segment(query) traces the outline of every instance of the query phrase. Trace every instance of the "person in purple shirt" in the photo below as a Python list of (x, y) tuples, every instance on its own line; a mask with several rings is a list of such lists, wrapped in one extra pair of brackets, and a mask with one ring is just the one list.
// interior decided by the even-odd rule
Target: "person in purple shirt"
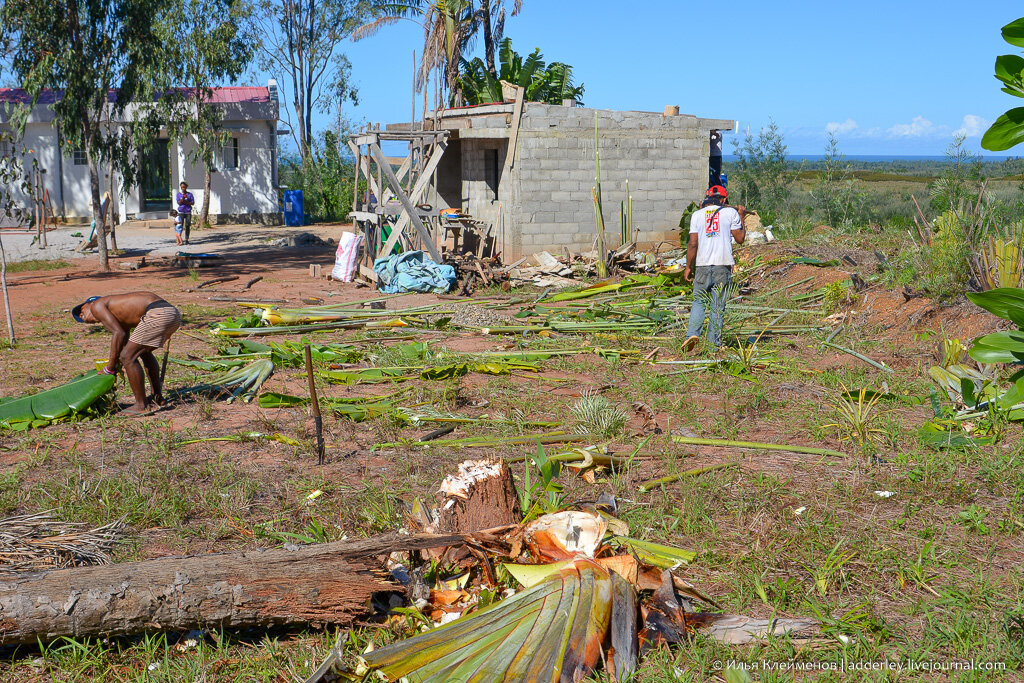
[(177, 205), (177, 211), (182, 220), (182, 224), (184, 237), (184, 244), (189, 245), (189, 239), (193, 205), (195, 200), (193, 194), (188, 191), (188, 184), (184, 181), (180, 183), (180, 192), (176, 193), (175, 201)]

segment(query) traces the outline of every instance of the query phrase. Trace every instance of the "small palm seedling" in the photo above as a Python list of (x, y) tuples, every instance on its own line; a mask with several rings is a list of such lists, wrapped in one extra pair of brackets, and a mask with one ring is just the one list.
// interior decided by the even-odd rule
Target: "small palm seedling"
[(876, 407), (883, 394), (879, 392), (865, 388), (855, 391), (849, 390), (841, 383), (842, 393), (831, 403), (839, 417), (836, 422), (825, 425), (825, 429), (835, 429), (839, 432), (841, 440), (856, 441), (863, 449), (874, 449), (872, 435), (885, 432), (875, 425), (883, 413), (877, 412)]
[(841, 574), (844, 566), (857, 555), (853, 550), (842, 550), (842, 541), (829, 551), (821, 565), (804, 565), (805, 569), (811, 574), (815, 587), (821, 596), (825, 597), (833, 585), (842, 578)]
[(743, 378), (753, 379), (755, 370), (762, 368), (776, 360), (774, 353), (759, 348), (758, 343), (760, 336), (754, 342), (746, 343), (739, 341), (735, 347), (724, 347), (723, 354), (725, 362), (725, 369), (732, 375)]
[(598, 434), (605, 437), (612, 437), (622, 432), (626, 425), (627, 416), (621, 409), (604, 396), (591, 392), (585, 392), (570, 410), (577, 419), (576, 433), (589, 433)]

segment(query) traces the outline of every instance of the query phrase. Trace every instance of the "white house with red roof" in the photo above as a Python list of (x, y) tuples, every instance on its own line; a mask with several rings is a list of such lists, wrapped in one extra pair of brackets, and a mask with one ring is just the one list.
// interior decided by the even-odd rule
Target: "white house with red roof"
[[(282, 218), (278, 198), (278, 132), (279, 106), (275, 81), (264, 87), (222, 87), (213, 89), (212, 103), (220, 109), (222, 127), (231, 136), (216, 156), (210, 191), (210, 222), (215, 223), (250, 223), (279, 224)], [(163, 130), (148, 150), (141, 150), (140, 176), (135, 183), (126, 183), (116, 170), (101, 165), (101, 195), (110, 191), (119, 221), (168, 219), (179, 183), (185, 181), (194, 195), (197, 213), (203, 202), (204, 166), (190, 162), (190, 153), (195, 147), (195, 139), (173, 140)], [(71, 222), (87, 222), (92, 216), (88, 168), (84, 151), (68, 147), (56, 125), (51, 107), (60, 93), (45, 92), (28, 116), (23, 138), (17, 143), (18, 151), (25, 151), (24, 169), (32, 169), (34, 160), (42, 170), (47, 201), (55, 215)], [(0, 125), (5, 121), (4, 104), (26, 105), (31, 103), (24, 90), (0, 88)]]

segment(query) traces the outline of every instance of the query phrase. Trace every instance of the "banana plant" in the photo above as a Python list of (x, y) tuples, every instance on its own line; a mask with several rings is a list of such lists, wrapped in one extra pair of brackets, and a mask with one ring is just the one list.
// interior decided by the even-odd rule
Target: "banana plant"
[(979, 362), (986, 363), (1014, 363), (1024, 361), (1024, 289), (1011, 287), (994, 289), (983, 292), (970, 293), (966, 295), (973, 303), (995, 315), (1014, 323), (1018, 329), (985, 335), (975, 340), (969, 352), (970, 357)]
[(101, 375), (92, 371), (79, 376), (60, 386), (28, 396), (10, 399), (0, 399), (0, 426), (20, 431), (33, 427), (44, 426), (52, 422), (82, 414), (95, 404), (114, 387), (115, 375)]

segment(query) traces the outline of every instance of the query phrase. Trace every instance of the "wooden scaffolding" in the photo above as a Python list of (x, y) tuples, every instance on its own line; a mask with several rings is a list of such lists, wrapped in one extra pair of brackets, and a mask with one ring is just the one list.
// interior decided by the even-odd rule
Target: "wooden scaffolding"
[[(348, 144), (356, 159), (353, 210), (350, 214), (356, 230), (365, 237), (359, 272), (375, 282), (377, 278), (372, 268), (375, 259), (392, 253), (399, 243), (404, 250), (421, 249), (427, 252), (435, 262), (440, 263), (445, 232), (440, 221), (439, 207), (428, 203), (441, 201), (437, 190), (437, 167), (448, 145), (448, 130), (427, 130), (400, 132), (382, 131), (377, 127), (350, 137)], [(405, 141), (408, 145), (408, 152), (396, 173), (381, 147), (381, 141)]]

